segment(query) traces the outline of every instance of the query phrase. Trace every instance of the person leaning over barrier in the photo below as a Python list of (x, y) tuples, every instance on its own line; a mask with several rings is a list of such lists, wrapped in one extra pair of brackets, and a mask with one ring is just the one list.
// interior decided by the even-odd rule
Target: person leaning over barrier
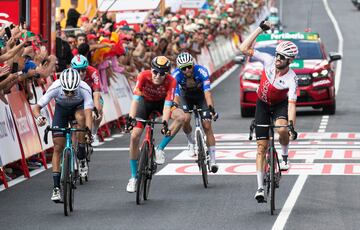
[[(66, 128), (71, 121), (75, 118), (78, 124), (79, 128), (83, 128), (88, 127), (91, 131), (92, 125), (92, 111), (94, 106), (91, 93), (91, 89), (86, 82), (80, 80), (80, 76), (76, 69), (69, 68), (62, 72), (59, 79), (52, 83), (52, 84), (43, 96), (38, 102), (33, 109), (33, 114), (38, 126), (42, 126), (46, 124), (46, 118), (42, 116), (41, 109), (44, 107), (53, 99), (55, 100), (55, 108), (52, 127), (57, 128)], [(63, 133), (59, 132), (53, 132), (54, 151), (52, 159), (52, 166), (54, 187), (51, 200), (57, 203), (61, 201), (60, 186), (60, 160), (61, 154), (65, 146), (65, 138)], [(85, 143), (86, 139), (91, 142), (91, 135), (81, 132), (77, 133), (78, 143), (79, 141), (77, 156), (80, 161), (84, 161), (86, 156)], [(85, 169), (80, 167), (80, 173)]]
[[(174, 93), (176, 86), (176, 80), (169, 74), (171, 64), (168, 58), (164, 56), (156, 56), (151, 63), (151, 70), (146, 70), (140, 73), (137, 79), (136, 85), (134, 89), (134, 94), (130, 109), (129, 116), (127, 119), (127, 126), (130, 130), (133, 128), (130, 141), (130, 165), (131, 177), (129, 180), (126, 191), (131, 193), (136, 191), (136, 178), (138, 161), (139, 143), (144, 127), (141, 122), (136, 122), (135, 117), (138, 117), (142, 119), (148, 119), (150, 114), (156, 111), (162, 114), (162, 118), (164, 125), (161, 131), (165, 136), (156, 149), (156, 164), (163, 164), (165, 161), (165, 154), (163, 150), (176, 134), (183, 124), (184, 120), (184, 114), (182, 110), (178, 108), (172, 108), (173, 105)], [(170, 118), (174, 120), (168, 129), (167, 125)]]

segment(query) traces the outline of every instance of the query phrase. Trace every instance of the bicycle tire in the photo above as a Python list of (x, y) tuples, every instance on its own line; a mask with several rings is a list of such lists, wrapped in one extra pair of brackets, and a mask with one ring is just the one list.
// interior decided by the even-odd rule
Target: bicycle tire
[(206, 158), (204, 146), (203, 145), (203, 141), (202, 137), (198, 131), (196, 135), (196, 136), (198, 147), (198, 159), (200, 167), (200, 169), (202, 174), (203, 184), (206, 189), (208, 186), (208, 175), (207, 166), (205, 162)]
[(148, 158), (148, 163), (146, 169), (146, 174), (144, 190), (144, 200), (147, 200), (148, 198), (151, 185), (152, 176), (156, 171), (156, 165), (154, 157), (155, 151), (153, 147), (152, 149), (151, 156), (149, 153)]
[(70, 174), (70, 159), (69, 157), (71, 153), (69, 149), (66, 149), (64, 152), (63, 171), (64, 175), (63, 176), (63, 197), (64, 211), (64, 215), (66, 216), (70, 215), (69, 214), (68, 210), (70, 210), (70, 198), (71, 188), (71, 184), (70, 179), (71, 181)]
[(139, 206), (142, 202), (143, 197), (144, 198), (143, 192), (144, 192), (145, 181), (146, 175), (146, 168), (148, 159), (147, 154), (148, 156), (148, 151), (149, 147), (147, 142), (145, 142), (142, 147), (140, 153), (140, 157), (138, 163), (137, 177), (136, 188), (136, 202)]
[(272, 216), (274, 214), (275, 206), (275, 185), (276, 187), (275, 178), (275, 159), (273, 158), (277, 157), (274, 155), (276, 154), (273, 147), (270, 147), (270, 184), (270, 212)]

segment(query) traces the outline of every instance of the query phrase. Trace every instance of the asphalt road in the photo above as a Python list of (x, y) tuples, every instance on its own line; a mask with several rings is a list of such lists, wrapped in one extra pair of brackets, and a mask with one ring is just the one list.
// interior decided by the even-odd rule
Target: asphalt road
[[(239, 99), (239, 69), (235, 70), (230, 76), (213, 90), (217, 111), (221, 112), (221, 117), (214, 125), (217, 141), (220, 169), (218, 174), (209, 176), (209, 189), (203, 189), (201, 178), (191, 165), (194, 161), (179, 153), (186, 144), (186, 137), (181, 133), (172, 141), (167, 151), (167, 163), (158, 170), (158, 175), (154, 177), (150, 193), (150, 200), (139, 206), (135, 202), (135, 195), (125, 191), (129, 175), (128, 151), (113, 148), (128, 148), (129, 135), (118, 135), (113, 139), (98, 147), (92, 158), (90, 180), (76, 190), (75, 210), (70, 217), (63, 217), (63, 206), (54, 204), (50, 199), (52, 186), (51, 170), (45, 171), (0, 193), (0, 229), (170, 229), (272, 229), (358, 229), (360, 222), (360, 197), (358, 181), (359, 177), (350, 174), (359, 174), (360, 158), (359, 146), (360, 133), (358, 133), (360, 103), (357, 99), (358, 94), (358, 45), (360, 41), (360, 32), (355, 24), (360, 21), (360, 14), (349, 1), (330, 0), (329, 4), (344, 36), (344, 50), (341, 82), (337, 97), (337, 115), (330, 116), (324, 133), (316, 133), (324, 117), (321, 113), (310, 108), (300, 109), (298, 113), (297, 128), (303, 137), (291, 145), (293, 167), (288, 174), (282, 177), (280, 187), (277, 191), (277, 209), (274, 216), (269, 215), (269, 204), (257, 204), (253, 197), (257, 186), (254, 171), (255, 143), (245, 140), (251, 119), (240, 118)], [(302, 31), (311, 24), (312, 31), (319, 32), (327, 51), (337, 51), (338, 41), (334, 28), (324, 8), (323, 1), (317, 0), (286, 0), (283, 15), (287, 31)], [(161, 136), (156, 134), (156, 139), (160, 140)], [(311, 16), (308, 14), (313, 5)]]

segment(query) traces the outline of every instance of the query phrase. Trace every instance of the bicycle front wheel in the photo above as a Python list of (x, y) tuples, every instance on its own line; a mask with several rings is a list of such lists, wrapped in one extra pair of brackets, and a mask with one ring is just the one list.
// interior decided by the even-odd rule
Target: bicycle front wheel
[(147, 171), (146, 169), (148, 164), (148, 156), (149, 146), (147, 142), (145, 142), (142, 147), (140, 153), (140, 157), (138, 163), (137, 179), (136, 186), (136, 202), (138, 205), (141, 204), (144, 198), (145, 183)]
[(199, 132), (197, 132), (196, 137), (198, 148), (198, 161), (202, 175), (203, 183), (204, 187), (207, 188), (208, 186), (208, 174), (206, 160), (206, 155), (202, 137)]
[(71, 202), (71, 189), (72, 191), (71, 185), (70, 166), (70, 161), (71, 151), (70, 149), (66, 149), (64, 152), (64, 159), (62, 167), (63, 167), (63, 179), (62, 183), (63, 187), (63, 197), (64, 211), (64, 215), (67, 216), (69, 215), (70, 206)]
[(276, 156), (275, 155), (276, 153), (273, 147), (270, 147), (270, 184), (270, 207), (271, 215), (275, 214), (274, 213), (275, 207), (275, 188), (276, 184), (275, 179), (275, 166), (276, 168), (275, 161), (276, 160), (275, 158)]
[(144, 189), (144, 200), (147, 200), (148, 198), (149, 193), (151, 184), (152, 176), (152, 175), (156, 173), (157, 164), (156, 163), (154, 157), (155, 152), (154, 147), (152, 147), (152, 151), (148, 158), (148, 163), (146, 169), (146, 173)]

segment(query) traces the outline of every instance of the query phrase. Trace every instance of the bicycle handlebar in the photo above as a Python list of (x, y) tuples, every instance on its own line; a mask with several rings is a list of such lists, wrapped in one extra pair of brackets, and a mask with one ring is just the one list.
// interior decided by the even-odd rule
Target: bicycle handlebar
[(257, 124), (256, 125), (255, 120), (253, 120), (250, 126), (249, 140), (252, 140), (253, 132), (256, 126), (257, 127), (274, 128), (288, 128), (290, 133), (293, 138), (293, 140), (296, 140), (297, 138), (297, 133), (294, 128), (293, 123), (293, 121), (291, 120), (288, 125), (269, 125)]
[(135, 118), (136, 120), (137, 121), (149, 124), (162, 124), (167, 126), (167, 122), (166, 124), (163, 120), (163, 122), (152, 120), (146, 120), (139, 118)]
[(45, 130), (44, 132), (44, 136), (43, 141), (44, 139), (45, 144), (48, 144), (48, 132), (51, 131), (59, 131), (65, 133), (63, 134), (74, 132), (88, 132), (89, 134), (90, 130), (89, 128), (82, 129), (74, 128), (52, 128), (48, 125)]

